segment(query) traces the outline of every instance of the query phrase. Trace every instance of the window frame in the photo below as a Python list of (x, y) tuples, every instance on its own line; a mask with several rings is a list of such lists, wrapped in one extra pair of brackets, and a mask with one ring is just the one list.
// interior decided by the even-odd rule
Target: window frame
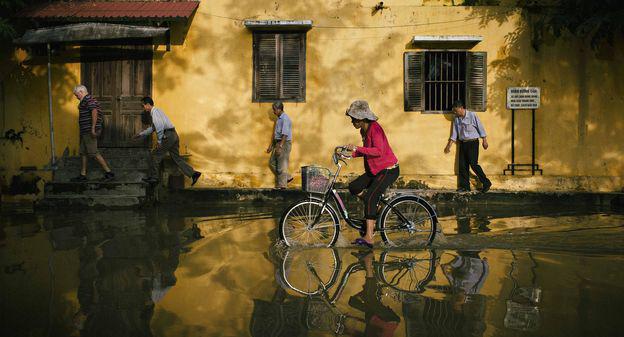
[[(295, 102), (297, 103), (306, 102), (306, 75), (307, 31), (296, 30), (292, 31), (260, 30), (253, 30), (253, 68), (252, 91), (252, 102), (273, 102), (277, 101), (288, 102)], [(264, 97), (260, 95), (259, 88), (259, 78), (260, 74), (259, 63), (260, 52), (258, 44), (258, 35), (271, 34), (276, 35), (276, 87), (277, 97)], [(299, 54), (299, 92), (297, 97), (287, 97), (283, 95), (284, 80), (283, 76), (284, 58), (284, 51), (283, 36), (286, 35), (298, 36), (300, 45)]]
[(426, 110), (425, 83), (425, 76), (427, 71), (425, 68), (425, 60), (428, 53), (451, 52), (462, 52), (466, 54), (465, 61), (465, 81), (464, 85), (465, 91), (464, 95), (466, 108), (472, 110), (481, 112), (486, 110), (487, 106), (487, 52), (483, 51), (473, 51), (465, 49), (439, 49), (436, 48), (413, 51), (406, 51), (404, 54), (404, 111), (419, 111), (423, 114), (443, 114), (452, 113), (452, 111)]

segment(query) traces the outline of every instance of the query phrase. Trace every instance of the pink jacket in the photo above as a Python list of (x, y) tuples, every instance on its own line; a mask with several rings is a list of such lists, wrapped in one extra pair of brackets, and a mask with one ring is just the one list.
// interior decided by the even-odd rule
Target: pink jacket
[(365, 160), (365, 169), (374, 175), (376, 175), (383, 170), (398, 163), (398, 160), (394, 154), (389, 144), (385, 134), (381, 126), (376, 121), (371, 122), (365, 138), (363, 147), (357, 147), (352, 156), (357, 157), (363, 156)]

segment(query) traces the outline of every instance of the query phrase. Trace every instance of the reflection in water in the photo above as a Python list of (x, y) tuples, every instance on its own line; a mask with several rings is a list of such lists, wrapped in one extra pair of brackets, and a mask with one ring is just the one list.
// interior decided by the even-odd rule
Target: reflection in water
[(541, 299), (542, 292), (540, 288), (536, 286), (536, 270), (538, 265), (532, 254), (528, 252), (528, 256), (531, 261), (531, 287), (520, 287), (514, 273), (517, 261), (516, 254), (512, 251), (513, 259), (509, 272), (509, 276), (513, 283), (513, 287), (509, 298), (506, 302), (506, 314), (504, 320), (504, 325), (506, 328), (523, 331), (535, 331), (539, 328), (540, 318), (540, 313), (538, 305)]
[(403, 308), (407, 323), (408, 336), (483, 336), (486, 327), (485, 320), (486, 303), (485, 296), (478, 294), (485, 283), (489, 272), (489, 265), (486, 259), (480, 259), (479, 252), (471, 251), (459, 251), (457, 255), (449, 262), (442, 264), (441, 268), (448, 282), (448, 285), (431, 285), (431, 287), (445, 294), (443, 300), (420, 295), (418, 301), (403, 304)]
[[(304, 330), (329, 331), (340, 334), (374, 336), (393, 336), (403, 316), (405, 320), (405, 336), (482, 336), (485, 330), (485, 297), (479, 293), (488, 276), (489, 266), (487, 259), (480, 259), (478, 252), (461, 252), (440, 267), (447, 279), (446, 285), (437, 284), (434, 277), (440, 259), (435, 251), (385, 251), (380, 254), (379, 262), (375, 262), (375, 255), (372, 251), (352, 253), (359, 260), (347, 267), (340, 277), (342, 262), (338, 251), (329, 249), (287, 250), (278, 264), (277, 282), (283, 287), (277, 290), (279, 302), (263, 302), (256, 299), (251, 327), (253, 336), (280, 336), (283, 331), (277, 327), (296, 326), (298, 335)], [(348, 311), (341, 311), (337, 305), (347, 286), (349, 278), (363, 270), (364, 278), (359, 277), (361, 290), (348, 297)], [(304, 317), (305, 326), (289, 324), (283, 320), (289, 317)], [(443, 298), (427, 295), (430, 289), (436, 290), (432, 294), (444, 294)], [(304, 298), (285, 295), (284, 289)], [(300, 311), (284, 315), (289, 309)], [(398, 309), (391, 308), (401, 308), (401, 315), (397, 314)]]
[[(337, 332), (359, 335), (379, 333), (396, 336), (618, 336), (623, 330), (620, 307), (624, 300), (624, 259), (621, 246), (623, 215), (595, 214), (552, 216), (509, 215), (505, 209), (487, 210), (488, 234), (479, 228), (474, 209), (461, 215), (471, 214), (468, 225), (458, 225), (456, 213), (446, 218), (445, 233), (470, 232), (462, 235), (450, 235), (446, 249), (424, 250), (376, 250), (360, 254), (353, 249), (282, 249), (276, 246), (276, 220), (273, 213), (238, 207), (232, 210), (196, 209), (173, 213), (160, 210), (9, 215), (0, 217), (0, 336), (166, 336), (332, 336)], [(536, 242), (542, 247), (565, 247), (567, 251), (549, 252), (525, 249)], [(532, 231), (533, 237), (523, 236), (519, 231)], [(600, 254), (582, 253), (589, 247)], [(503, 249), (483, 249), (494, 245)]]
[[(375, 253), (371, 251), (361, 251), (351, 253), (358, 261), (349, 265), (341, 276), (342, 262), (337, 249), (288, 249), (277, 262), (276, 280), (282, 287), (277, 289), (272, 302), (255, 300), (250, 332), (254, 336), (272, 336), (305, 335), (307, 331), (321, 331), (358, 336), (392, 336), (397, 328), (401, 319), (391, 307), (383, 303), (384, 294), (401, 291), (409, 295), (422, 290), (423, 282), (428, 282), (431, 278), (417, 279), (422, 273), (420, 264), (428, 265), (423, 270), (430, 272), (434, 268), (435, 259), (429, 254), (425, 254), (428, 258), (416, 258), (411, 254), (406, 255), (399, 253), (393, 256), (384, 251), (379, 262), (375, 262)], [(352, 276), (361, 273), (363, 277), (359, 291), (348, 298), (349, 311), (340, 310), (336, 304), (340, 299)], [(306, 297), (303, 298), (289, 295), (287, 290)], [(409, 288), (400, 291), (397, 287), (406, 284)]]
[[(490, 273), (490, 263), (486, 257), (481, 257), (479, 251), (437, 251), (431, 250), (413, 251), (351, 252), (347, 254), (343, 251), (316, 248), (312, 249), (286, 249), (276, 261), (276, 280), (279, 285), (271, 301), (255, 299), (250, 328), (251, 336), (302, 336), (312, 332), (320, 332), (358, 336), (485, 336), (487, 324), (487, 297), (481, 293)], [(535, 270), (538, 264), (529, 252), (529, 257), (534, 263), (531, 269), (534, 276), (532, 287), (519, 287), (513, 275), (516, 262), (515, 252), (509, 267), (509, 275), (513, 285), (507, 304), (504, 327), (524, 331), (535, 331), (539, 325), (539, 311), (537, 305), (541, 297), (541, 289), (535, 286)], [(356, 261), (346, 267), (344, 262), (355, 257)], [(399, 332), (399, 326), (405, 330)]]
[(143, 215), (128, 213), (126, 218), (104, 219), (97, 221), (87, 218), (70, 227), (62, 227), (53, 229), (50, 236), (53, 246), (57, 249), (66, 249), (79, 248), (79, 283), (77, 294), (80, 308), (73, 318), (74, 324), (82, 336), (152, 336), (150, 324), (154, 311), (154, 305), (161, 300), (176, 283), (175, 271), (179, 263), (179, 256), (184, 245), (200, 237), (195, 227), (185, 230), (182, 219), (154, 212)]

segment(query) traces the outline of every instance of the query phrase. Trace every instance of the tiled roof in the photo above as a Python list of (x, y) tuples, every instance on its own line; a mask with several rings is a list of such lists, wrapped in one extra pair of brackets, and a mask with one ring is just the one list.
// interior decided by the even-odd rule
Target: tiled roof
[(173, 2), (157, 1), (112, 1), (108, 2), (96, 1), (73, 1), (71, 2), (54, 2), (33, 6), (24, 10), (18, 14), (19, 17), (43, 20), (74, 21), (96, 20), (133, 21), (150, 19), (157, 20), (171, 20), (186, 19), (190, 17), (199, 5), (199, 1), (177, 1)]

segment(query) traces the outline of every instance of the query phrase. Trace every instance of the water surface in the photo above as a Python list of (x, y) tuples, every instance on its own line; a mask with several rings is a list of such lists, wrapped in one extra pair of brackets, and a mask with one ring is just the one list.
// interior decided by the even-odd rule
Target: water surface
[[(466, 208), (440, 207), (442, 233), (431, 249), (375, 250), (370, 255), (347, 245), (339, 248), (287, 249), (276, 242), (276, 219), (281, 210), (273, 207), (224, 206), (208, 209), (180, 210), (118, 211), (4, 214), (0, 222), (0, 309), (0, 335), (7, 336), (331, 336), (337, 328), (340, 333), (353, 335), (438, 336), (621, 336), (623, 325), (619, 309), (624, 303), (624, 215), (614, 210), (565, 208), (550, 209), (495, 206)], [(342, 241), (347, 242), (358, 234), (345, 229)]]

